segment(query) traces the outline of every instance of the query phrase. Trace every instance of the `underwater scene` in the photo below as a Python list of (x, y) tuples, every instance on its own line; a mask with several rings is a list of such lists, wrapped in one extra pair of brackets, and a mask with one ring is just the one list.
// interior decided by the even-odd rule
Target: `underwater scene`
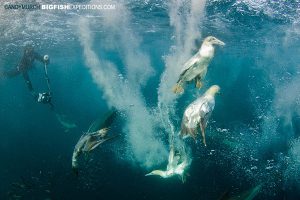
[(183, 199), (198, 200), (300, 200), (300, 0), (93, 0), (36, 0), (4, 1), (0, 3), (0, 135), (0, 199), (37, 200), (103, 199), (172, 200)]

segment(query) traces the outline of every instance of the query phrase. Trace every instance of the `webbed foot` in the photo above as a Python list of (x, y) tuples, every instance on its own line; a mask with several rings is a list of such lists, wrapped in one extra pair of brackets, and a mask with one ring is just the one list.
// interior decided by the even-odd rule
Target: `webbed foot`
[(203, 85), (201, 81), (198, 79), (196, 81), (196, 88), (200, 89)]
[(183, 93), (184, 90), (181, 84), (177, 83), (173, 88), (173, 92), (176, 94), (180, 94)]

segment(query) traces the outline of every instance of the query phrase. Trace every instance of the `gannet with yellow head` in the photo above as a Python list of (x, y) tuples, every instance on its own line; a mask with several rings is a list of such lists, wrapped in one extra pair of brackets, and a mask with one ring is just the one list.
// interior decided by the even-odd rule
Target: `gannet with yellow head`
[(202, 82), (206, 75), (208, 66), (214, 55), (215, 48), (214, 45), (221, 45), (221, 46), (225, 45), (225, 43), (218, 39), (212, 36), (207, 36), (204, 40), (198, 52), (185, 63), (179, 78), (176, 84), (173, 89), (174, 94), (175, 93), (183, 93), (184, 91), (184, 86), (186, 82), (189, 82), (195, 80), (195, 85), (197, 88), (201, 88), (203, 84), (202, 83)]
[(186, 169), (190, 164), (189, 160), (186, 154), (183, 149), (183, 151), (177, 154), (175, 154), (174, 147), (172, 146), (170, 150), (168, 161), (167, 169), (165, 171), (161, 170), (154, 170), (151, 172), (145, 175), (146, 176), (156, 175), (161, 177), (163, 178), (167, 178), (177, 175), (181, 178), (182, 182), (185, 182), (185, 171)]
[(186, 137), (190, 136), (194, 138), (196, 140), (197, 133), (198, 127), (200, 127), (202, 135), (204, 145), (206, 146), (205, 130), (207, 125), (207, 123), (211, 115), (215, 105), (215, 95), (220, 92), (220, 87), (217, 85), (213, 85), (201, 96), (189, 105), (186, 109), (184, 113), (181, 125), (181, 136), (185, 138)]

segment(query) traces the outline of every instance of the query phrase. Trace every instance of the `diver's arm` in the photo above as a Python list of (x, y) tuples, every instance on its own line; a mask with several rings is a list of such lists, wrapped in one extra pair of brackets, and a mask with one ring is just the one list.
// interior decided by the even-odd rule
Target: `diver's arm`
[(44, 63), (44, 61), (43, 56), (36, 52), (34, 52), (34, 58), (39, 61), (43, 63)]
[(34, 52), (34, 58), (42, 63), (47, 64), (48, 64), (50, 63), (50, 59), (48, 57), (47, 60), (45, 60), (45, 56), (43, 56), (36, 52)]
[(1, 73), (0, 74), (0, 79), (1, 77), (5, 78), (9, 78), (14, 77), (20, 74), (20, 72), (17, 66), (16, 68), (6, 71), (5, 71)]
[(4, 72), (0, 73), (0, 78), (11, 78), (16, 76), (22, 73), (23, 69), (24, 69), (24, 65), (22, 63), (22, 59), (21, 62), (15, 67), (14, 68), (7, 71), (2, 71)]

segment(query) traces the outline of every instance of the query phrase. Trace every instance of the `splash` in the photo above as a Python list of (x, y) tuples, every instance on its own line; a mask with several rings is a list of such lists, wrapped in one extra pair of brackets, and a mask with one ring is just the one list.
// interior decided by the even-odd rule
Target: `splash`
[(150, 62), (150, 58), (145, 53), (140, 50), (140, 44), (141, 40), (138, 35), (133, 32), (133, 28), (130, 22), (130, 14), (126, 7), (120, 3), (118, 3), (118, 12), (104, 12), (103, 18), (103, 24), (109, 35), (110, 35), (109, 46), (118, 49), (123, 61), (126, 68), (126, 75), (130, 85), (131, 83), (131, 88), (135, 88), (139, 89), (146, 84), (148, 79), (154, 74), (154, 70), (151, 66)]
[[(120, 74), (114, 64), (108, 61), (100, 60), (96, 53), (92, 50), (92, 46), (94, 43), (92, 34), (89, 26), (90, 20), (87, 20), (87, 18), (81, 17), (78, 24), (78, 30), (80, 42), (83, 48), (85, 62), (94, 81), (97, 85), (104, 93), (104, 97), (109, 105), (115, 107), (119, 110), (124, 111), (127, 115), (127, 119), (126, 136), (134, 157), (139, 164), (147, 168), (159, 164), (164, 161), (164, 157), (167, 153), (161, 140), (155, 138), (154, 133), (154, 125), (152, 117), (147, 108), (140, 94), (132, 85), (131, 81), (136, 80), (134, 76), (126, 81), (118, 76)], [(131, 68), (128, 65), (128, 70), (133, 70), (133, 73), (139, 73), (135, 67)], [(130, 60), (130, 54), (126, 56)]]

